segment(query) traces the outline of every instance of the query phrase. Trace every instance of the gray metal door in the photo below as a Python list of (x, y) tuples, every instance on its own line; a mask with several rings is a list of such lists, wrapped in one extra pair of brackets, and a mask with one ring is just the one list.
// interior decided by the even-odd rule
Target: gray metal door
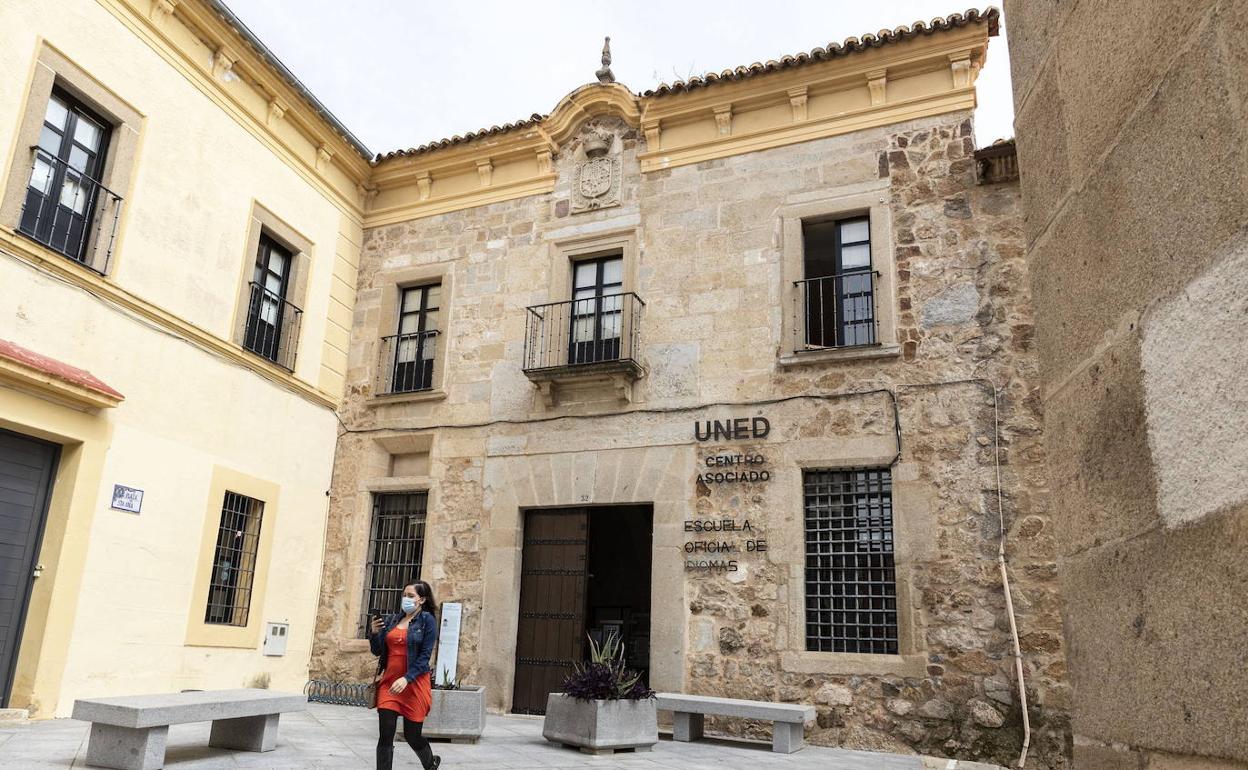
[(13, 674), (46, 515), (48, 500), (59, 447), (0, 430), (0, 708), (8, 707)]

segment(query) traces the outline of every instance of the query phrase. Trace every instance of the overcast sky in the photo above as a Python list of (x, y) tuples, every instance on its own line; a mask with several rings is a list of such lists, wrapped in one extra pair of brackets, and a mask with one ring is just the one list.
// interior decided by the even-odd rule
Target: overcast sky
[[(489, 0), (430, 3), (416, 0), (227, 0), (229, 6), (342, 122), (375, 153), (416, 146), (432, 140), (549, 112), (566, 93), (594, 79), (604, 35), (611, 35), (616, 79), (635, 92), (672, 80), (793, 54), (863, 34), (965, 10), (950, 0), (879, 0), (869, 3), (834, 0), (726, 0), (687, 2), (680, 0), (583, 0), (576, 2)], [(982, 145), (1014, 133), (1004, 24), (1001, 36), (991, 39), (987, 66), (978, 79), (977, 141)]]

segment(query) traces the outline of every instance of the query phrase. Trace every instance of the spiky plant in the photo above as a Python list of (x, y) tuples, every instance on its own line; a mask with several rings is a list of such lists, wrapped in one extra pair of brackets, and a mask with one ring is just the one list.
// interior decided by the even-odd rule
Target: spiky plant
[(563, 684), (563, 693), (579, 700), (636, 700), (654, 697), (654, 693), (642, 682), (641, 673), (626, 668), (623, 643), (612, 631), (600, 645), (590, 637), (590, 658), (588, 663), (577, 663), (574, 667), (574, 673), (567, 677)]

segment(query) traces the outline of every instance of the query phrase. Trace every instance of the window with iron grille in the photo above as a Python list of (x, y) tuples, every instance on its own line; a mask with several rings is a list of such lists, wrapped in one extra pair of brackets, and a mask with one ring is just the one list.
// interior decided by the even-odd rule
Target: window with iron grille
[(872, 266), (869, 216), (856, 216), (849, 218), (803, 222), (803, 280), (797, 281), (798, 300), (805, 325), (804, 347), (808, 350), (868, 345), (876, 342), (876, 316), (874, 302), (876, 274)]
[(890, 654), (898, 654), (898, 628), (890, 469), (869, 469), (807, 470), (804, 474), (806, 562), (806, 642), (809, 651)]
[(432, 284), (401, 289), (397, 334), (392, 339), (394, 352), (389, 392), (396, 393), (412, 392), (431, 389), (433, 384), (433, 373), (439, 329), (441, 284)]
[(293, 353), (302, 311), (287, 300), (290, 287), (294, 257), (291, 251), (268, 235), (262, 233), (259, 240), (252, 280), (249, 286), (249, 301), (243, 343), (247, 349), (288, 369), (293, 369)]
[(578, 261), (573, 266), (573, 292), (570, 325), (568, 364), (594, 363), (615, 360), (620, 357), (620, 344), (623, 310), (623, 256), (617, 255)]
[(357, 632), (359, 636), (364, 637), (369, 615), (384, 616), (398, 611), (402, 592), (406, 585), (420, 579), (428, 497), (426, 492), (373, 495), (373, 510), (365, 579), (365, 588)]
[(205, 618), (205, 623), (238, 626), (247, 626), (260, 534), (264, 502), (231, 491), (227, 491), (224, 498), (214, 552)]
[(98, 208), (107, 205), (109, 196), (116, 197), (101, 184), (111, 125), (61, 89), (54, 89), (49, 99), (37, 146), (32, 149), (34, 158), (19, 225), (21, 232), (79, 262), (89, 262), (89, 242)]

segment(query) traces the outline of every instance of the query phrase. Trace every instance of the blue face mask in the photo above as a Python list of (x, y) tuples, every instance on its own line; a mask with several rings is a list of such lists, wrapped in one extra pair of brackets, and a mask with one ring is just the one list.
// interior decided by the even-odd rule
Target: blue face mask
[(417, 602), (415, 598), (404, 596), (401, 600), (401, 609), (406, 614), (411, 614), (417, 609)]

